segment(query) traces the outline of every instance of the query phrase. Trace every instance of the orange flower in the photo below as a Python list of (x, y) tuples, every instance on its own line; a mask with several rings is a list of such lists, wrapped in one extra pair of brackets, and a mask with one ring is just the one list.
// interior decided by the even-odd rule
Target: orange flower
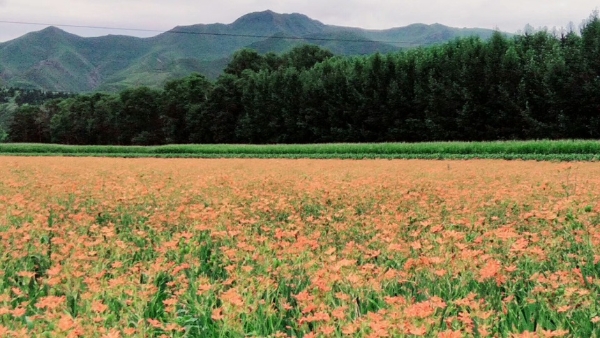
[(342, 329), (342, 333), (345, 335), (354, 335), (357, 331), (358, 329), (356, 325), (352, 324), (346, 324)]
[(463, 336), (462, 332), (458, 331), (455, 331), (450, 330), (446, 331), (439, 333), (437, 337), (440, 338), (462, 338)]
[(216, 321), (222, 320), (224, 317), (223, 313), (222, 312), (222, 308), (217, 308), (212, 311), (211, 318)]
[(119, 330), (115, 329), (111, 329), (110, 331), (102, 336), (102, 338), (121, 338), (121, 334)]
[(178, 303), (178, 299), (176, 298), (170, 298), (165, 300), (164, 299), (163, 304), (166, 306), (172, 306), (177, 304)]
[(75, 323), (72, 317), (68, 315), (62, 315), (58, 323), (58, 328), (63, 331), (68, 331), (75, 327)]
[(26, 271), (22, 271), (17, 273), (18, 276), (26, 278), (32, 278), (36, 275), (35, 274), (34, 272)]
[(66, 296), (55, 297), (57, 296), (47, 296), (45, 297), (41, 297), (38, 301), (35, 306), (40, 309), (43, 309), (54, 310), (58, 308), (64, 304), (66, 300)]
[(108, 308), (108, 306), (99, 301), (93, 301), (91, 307), (92, 311), (99, 313), (101, 313), (105, 312)]
[(332, 316), (337, 319), (340, 320), (344, 320), (342, 319), (346, 318), (346, 312), (348, 309), (348, 307), (347, 306), (343, 306), (338, 308), (337, 308), (332, 311)]
[(123, 328), (123, 333), (127, 335), (133, 335), (135, 334), (137, 330), (134, 328), (125, 328), (124, 330)]
[(416, 336), (423, 336), (427, 333), (427, 329), (424, 327), (414, 327), (414, 326), (409, 329), (409, 333)]
[(243, 298), (238, 294), (237, 290), (233, 289), (231, 289), (221, 294), (221, 299), (225, 302), (237, 307), (242, 307), (244, 304)]
[(488, 260), (484, 266), (480, 271), (480, 280), (484, 280), (495, 277), (500, 271), (501, 269), (501, 264), (498, 260), (490, 259), (492, 260)]
[(410, 306), (404, 310), (405, 315), (410, 318), (426, 318), (432, 316), (436, 310), (436, 306), (429, 301), (424, 301), (426, 302), (417, 303)]
[(12, 316), (16, 318), (22, 317), (22, 316), (26, 314), (27, 310), (25, 308), (19, 307), (12, 310)]
[(149, 319), (145, 320), (153, 327), (159, 329), (163, 329), (163, 324), (158, 320), (149, 318)]
[(336, 328), (333, 326), (322, 326), (319, 330), (322, 334), (326, 336), (330, 336), (334, 334), (336, 332)]

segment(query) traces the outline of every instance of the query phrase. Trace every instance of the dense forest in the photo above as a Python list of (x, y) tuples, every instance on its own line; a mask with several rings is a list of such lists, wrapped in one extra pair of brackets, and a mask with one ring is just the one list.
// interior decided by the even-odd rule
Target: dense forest
[(167, 83), (161, 91), (143, 87), (128, 89), (117, 94), (88, 94), (17, 106), (7, 124), (8, 141), (17, 142), (45, 142), (69, 144), (100, 144), (273, 143), (363, 142), (465, 140), (469, 141), (523, 139), (600, 138), (600, 20), (596, 11), (582, 26), (580, 31), (553, 34), (543, 31), (508, 37), (496, 32), (491, 39), (463, 38), (441, 45), (388, 54), (356, 57), (338, 57), (316, 46), (298, 47), (283, 55), (268, 54), (262, 55), (247, 49), (236, 53), (223, 74), (214, 83), (197, 74)]
[(26, 89), (11, 87), (6, 88), (0, 88), (0, 143), (9, 140), (8, 130), (14, 117), (15, 112), (25, 105), (30, 105), (39, 106), (51, 100), (63, 99), (76, 96), (75, 94), (62, 92), (44, 91), (36, 89)]

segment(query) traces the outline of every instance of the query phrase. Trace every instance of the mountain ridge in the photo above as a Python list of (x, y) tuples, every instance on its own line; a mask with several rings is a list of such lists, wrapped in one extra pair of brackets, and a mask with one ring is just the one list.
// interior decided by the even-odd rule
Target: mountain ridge
[(141, 38), (124, 35), (111, 35), (87, 38), (73, 34), (52, 26), (43, 29), (0, 44), (0, 85), (33, 88), (54, 91), (83, 92), (98, 91), (115, 91), (134, 86), (144, 85), (158, 87), (168, 80), (195, 72), (199, 72), (211, 78), (217, 77), (232, 54), (239, 49), (251, 47), (262, 53), (272, 52), (283, 53), (301, 44), (309, 43), (318, 45), (340, 55), (350, 55), (393, 52), (401, 49), (442, 43), (460, 36), (475, 35), (485, 39), (490, 37), (494, 30), (453, 28), (438, 24), (413, 24), (409, 26), (378, 30), (328, 25), (299, 13), (283, 14), (267, 11), (249, 13), (228, 24), (217, 23), (177, 26), (168, 31), (149, 38)]

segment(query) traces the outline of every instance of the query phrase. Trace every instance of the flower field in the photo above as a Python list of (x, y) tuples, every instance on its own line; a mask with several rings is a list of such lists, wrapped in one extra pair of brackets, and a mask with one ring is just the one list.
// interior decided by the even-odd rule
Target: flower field
[(0, 337), (393, 337), (416, 336), (439, 337), (538, 337), (597, 336), (600, 332), (600, 165), (580, 162), (564, 163), (483, 160), (461, 161), (387, 160), (115, 159), (106, 158), (0, 157)]

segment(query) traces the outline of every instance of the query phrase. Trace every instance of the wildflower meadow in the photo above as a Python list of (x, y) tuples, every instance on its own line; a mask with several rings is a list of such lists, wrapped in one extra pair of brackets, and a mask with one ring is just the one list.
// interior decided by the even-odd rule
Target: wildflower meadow
[(600, 175), (599, 164), (580, 162), (562, 163), (500, 160), (436, 161), (419, 160), (145, 159), (37, 157), (0, 157), (0, 337), (479, 337), (591, 337), (600, 334)]

